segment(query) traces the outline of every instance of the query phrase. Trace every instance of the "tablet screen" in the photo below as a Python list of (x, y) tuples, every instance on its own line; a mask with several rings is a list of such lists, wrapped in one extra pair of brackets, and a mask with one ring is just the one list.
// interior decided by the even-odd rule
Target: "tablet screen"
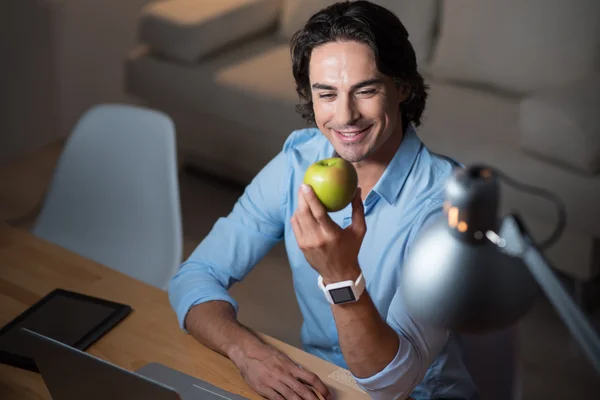
[(0, 353), (4, 353), (0, 361), (14, 365), (16, 360), (29, 365), (15, 365), (31, 370), (34, 366), (20, 333), (20, 328), (24, 327), (54, 339), (63, 343), (83, 350), (121, 320), (131, 310), (128, 306), (63, 290), (55, 290), (23, 313), (0, 331)]

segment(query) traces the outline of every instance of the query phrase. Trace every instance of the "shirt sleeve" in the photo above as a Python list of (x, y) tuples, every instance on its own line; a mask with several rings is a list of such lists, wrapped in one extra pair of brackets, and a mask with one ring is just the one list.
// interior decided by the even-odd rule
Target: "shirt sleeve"
[(170, 302), (177, 315), (180, 327), (185, 331), (185, 317), (192, 306), (208, 301), (221, 300), (229, 302), (238, 313), (238, 304), (227, 291), (234, 283), (242, 280), (278, 241), (282, 240), (284, 227), (283, 206), (286, 201), (284, 186), (285, 180), (289, 176), (286, 154), (282, 151), (265, 166), (246, 188), (228, 216), (219, 218), (209, 233), (181, 266), (175, 276), (171, 279), (168, 290)]
[[(363, 378), (355, 378), (358, 384), (369, 393), (372, 399), (403, 399), (408, 398), (413, 389), (421, 382), (431, 364), (442, 350), (449, 338), (449, 331), (431, 326), (414, 319), (407, 312), (399, 289), (393, 297), (386, 320), (389, 326), (399, 335), (399, 348), (393, 360), (381, 371), (371, 377)], [(424, 211), (415, 225), (415, 230), (419, 231), (428, 224), (434, 221), (442, 214), (443, 201), (434, 200)]]

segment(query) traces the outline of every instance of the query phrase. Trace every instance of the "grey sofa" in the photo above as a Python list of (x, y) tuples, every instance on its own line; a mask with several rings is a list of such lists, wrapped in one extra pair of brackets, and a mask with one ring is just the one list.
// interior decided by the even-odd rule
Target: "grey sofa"
[[(376, 0), (394, 12), (405, 22), (418, 56), (420, 68), (430, 87), (430, 96), (419, 135), (430, 148), (467, 164), (481, 162), (492, 165), (519, 181), (552, 191), (565, 202), (568, 213), (567, 228), (560, 241), (547, 251), (548, 258), (559, 269), (580, 282), (589, 281), (599, 274), (600, 200), (600, 65), (600, 3), (594, 0), (510, 1), (442, 0)], [(247, 183), (280, 148), (292, 130), (306, 127), (293, 108), (298, 101), (291, 72), (289, 38), (310, 14), (333, 1), (323, 0), (164, 0), (152, 3), (143, 10), (139, 27), (139, 42), (126, 61), (126, 90), (144, 103), (167, 112), (176, 122), (181, 155), (186, 162), (226, 177)], [(537, 239), (550, 234), (557, 220), (551, 202), (502, 186), (502, 212), (518, 211)]]

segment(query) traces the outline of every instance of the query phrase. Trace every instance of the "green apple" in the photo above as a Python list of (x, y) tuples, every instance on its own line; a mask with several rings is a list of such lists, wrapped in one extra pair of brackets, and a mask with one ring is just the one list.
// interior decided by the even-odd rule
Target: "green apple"
[(358, 183), (358, 179), (356, 171), (353, 165), (349, 162), (341, 158), (335, 157), (318, 161), (309, 166), (305, 173), (303, 182), (311, 186), (316, 195), (329, 212), (333, 212), (338, 211), (346, 207), (353, 199), (357, 189)]

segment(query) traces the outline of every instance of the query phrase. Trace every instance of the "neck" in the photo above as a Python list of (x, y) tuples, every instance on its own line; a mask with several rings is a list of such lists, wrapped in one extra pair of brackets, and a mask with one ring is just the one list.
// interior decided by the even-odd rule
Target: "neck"
[(404, 134), (403, 129), (404, 123), (399, 123), (392, 134), (371, 157), (353, 164), (357, 172), (358, 180), (358, 184), (361, 189), (361, 197), (363, 201), (381, 177), (397, 151), (402, 141)]

